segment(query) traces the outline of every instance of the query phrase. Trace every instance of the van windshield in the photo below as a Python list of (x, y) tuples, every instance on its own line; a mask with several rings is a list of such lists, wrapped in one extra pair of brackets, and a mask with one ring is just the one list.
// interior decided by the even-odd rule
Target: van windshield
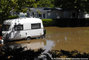
[(3, 24), (2, 27), (2, 31), (8, 31), (10, 26), (11, 25), (7, 25)]

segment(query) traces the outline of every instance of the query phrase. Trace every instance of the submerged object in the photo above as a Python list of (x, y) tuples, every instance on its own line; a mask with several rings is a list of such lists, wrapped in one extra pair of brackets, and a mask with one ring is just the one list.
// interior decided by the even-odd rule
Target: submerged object
[(4, 40), (2, 39), (0, 39), (0, 44), (4, 45), (2, 44), (4, 44)]

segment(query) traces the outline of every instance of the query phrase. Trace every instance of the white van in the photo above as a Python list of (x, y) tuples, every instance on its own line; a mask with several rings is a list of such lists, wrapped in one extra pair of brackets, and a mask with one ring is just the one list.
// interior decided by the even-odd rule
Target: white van
[(35, 37), (44, 37), (45, 35), (45, 31), (43, 25), (42, 20), (38, 18), (19, 18), (17, 19), (13, 19), (4, 21), (2, 28), (2, 33), (4, 41), (5, 40), (13, 40), (26, 39), (28, 40)]

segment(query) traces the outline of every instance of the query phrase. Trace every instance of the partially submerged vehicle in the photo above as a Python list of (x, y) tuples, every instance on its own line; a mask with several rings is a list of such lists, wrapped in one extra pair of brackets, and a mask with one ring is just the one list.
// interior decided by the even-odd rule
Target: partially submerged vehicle
[(46, 32), (43, 26), (42, 20), (38, 18), (19, 18), (17, 19), (5, 20), (2, 26), (2, 32), (3, 40), (14, 40), (25, 39), (30, 40), (31, 38), (40, 37), (45, 37)]
[(2, 36), (0, 36), (0, 44), (3, 44), (5, 42), (2, 40)]

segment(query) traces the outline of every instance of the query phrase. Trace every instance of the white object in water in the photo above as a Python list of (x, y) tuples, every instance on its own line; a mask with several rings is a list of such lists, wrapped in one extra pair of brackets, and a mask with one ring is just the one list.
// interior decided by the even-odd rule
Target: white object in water
[(4, 44), (4, 41), (2, 40), (0, 40), (0, 44)]

